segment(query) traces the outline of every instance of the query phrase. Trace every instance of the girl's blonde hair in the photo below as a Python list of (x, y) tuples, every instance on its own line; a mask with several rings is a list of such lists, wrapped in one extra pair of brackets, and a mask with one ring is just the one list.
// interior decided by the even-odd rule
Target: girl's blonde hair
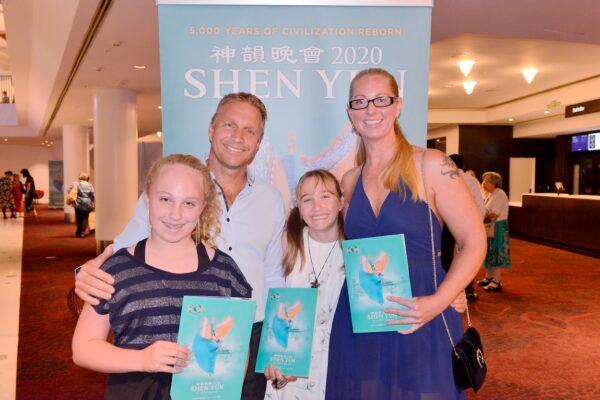
[[(406, 194), (406, 188), (408, 188), (412, 194), (411, 199), (415, 201), (419, 198), (418, 183), (419, 181), (417, 171), (413, 161), (413, 152), (412, 147), (403, 134), (397, 120), (394, 122), (394, 130), (397, 144), (395, 154), (390, 163), (383, 172), (383, 178), (384, 186), (391, 191), (401, 193), (405, 198)], [(396, 80), (390, 73), (383, 69), (377, 68), (371, 68), (360, 71), (352, 80), (350, 86), (349, 99), (352, 99), (353, 89), (355, 82), (362, 77), (374, 75), (385, 77), (388, 81), (389, 87), (394, 97), (399, 97), (399, 88)], [(362, 139), (359, 135), (358, 148), (356, 159), (357, 166), (365, 163), (366, 159), (366, 151)]]
[[(151, 187), (157, 178), (163, 167), (173, 165), (185, 165), (199, 172), (202, 178), (203, 182), (205, 206), (199, 218), (197, 227), (200, 240), (207, 245), (212, 247), (216, 247), (216, 239), (220, 233), (221, 229), (219, 218), (221, 212), (221, 208), (217, 200), (216, 190), (212, 181), (208, 167), (202, 163), (195, 157), (191, 155), (177, 154), (172, 154), (156, 161), (150, 169), (146, 177), (145, 186), (146, 193), (149, 193)], [(193, 232), (193, 235), (197, 232)]]
[[(287, 245), (285, 249), (282, 261), (284, 276), (288, 276), (292, 271), (298, 258), (300, 258), (300, 269), (303, 269), (306, 259), (303, 237), (303, 231), (306, 224), (300, 214), (298, 204), (291, 211), (286, 222), (285, 231)], [(334, 195), (339, 199), (343, 198), (340, 186), (334, 175), (327, 171), (322, 169), (307, 171), (300, 179), (296, 187), (296, 199), (299, 200), (300, 188), (305, 181), (310, 178), (314, 178), (325, 186), (334, 189)], [(340, 210), (337, 215), (338, 237), (341, 246), (341, 241), (345, 238), (344, 234), (342, 210)]]

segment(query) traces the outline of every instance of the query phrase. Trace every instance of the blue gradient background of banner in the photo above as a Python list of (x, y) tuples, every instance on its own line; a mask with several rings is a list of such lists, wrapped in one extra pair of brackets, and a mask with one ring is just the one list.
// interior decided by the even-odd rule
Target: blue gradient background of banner
[[(183, 153), (205, 156), (209, 148), (207, 134), (208, 124), (219, 100), (223, 95), (233, 91), (252, 91), (249, 70), (264, 70), (255, 73), (258, 81), (267, 81), (266, 85), (257, 85), (255, 92), (264, 101), (269, 114), (265, 132), (265, 141), (255, 163), (262, 163), (258, 173), (271, 181), (275, 180), (275, 168), (283, 169), (291, 191), (299, 176), (307, 169), (318, 167), (333, 169), (336, 164), (348, 165), (340, 162), (341, 153), (349, 154), (355, 145), (346, 113), (349, 83), (354, 73), (366, 68), (379, 66), (393, 73), (402, 88), (404, 105), (400, 123), (410, 143), (423, 146), (426, 140), (427, 118), (427, 95), (431, 7), (285, 6), (245, 6), (159, 5), (159, 22), (164, 154)], [(280, 81), (282, 98), (277, 98), (277, 70), (296, 86), (296, 70), (300, 70), (299, 98)], [(239, 70), (239, 85), (223, 84), (219, 93), (214, 93), (214, 70), (220, 70), (221, 80), (231, 81), (235, 70)], [(322, 50), (317, 63), (308, 63), (300, 51), (312, 46)], [(272, 59), (272, 47), (281, 55), (283, 46), (288, 46), (293, 53), (290, 58), (296, 63)], [(264, 57), (261, 61), (259, 52), (255, 52), (254, 62), (245, 62), (241, 51), (245, 47), (254, 49), (263, 47)], [(319, 69), (331, 80), (340, 69), (329, 97)], [(236, 52), (229, 60), (216, 58), (215, 52), (228, 47)], [(392, 36), (366, 35), (367, 29), (391, 29)], [(191, 72), (194, 82), (186, 81), (186, 71), (203, 69), (205, 76), (199, 71)], [(231, 28), (250, 28), (250, 34), (235, 33)], [(324, 29), (343, 29), (344, 35), (329, 34)], [(304, 32), (315, 28), (322, 29), (319, 35)], [(198, 82), (205, 86), (206, 93), (201, 93)]]

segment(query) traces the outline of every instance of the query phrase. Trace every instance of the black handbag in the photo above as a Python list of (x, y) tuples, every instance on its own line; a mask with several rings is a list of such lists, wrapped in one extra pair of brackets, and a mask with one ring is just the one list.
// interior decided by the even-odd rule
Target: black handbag
[(463, 390), (471, 387), (476, 392), (480, 389), (484, 382), (487, 371), (481, 340), (478, 331), (469, 325), (462, 338), (453, 348), (453, 357), (452, 361), (454, 378), (457, 387)]
[[(454, 380), (458, 389), (463, 390), (471, 388), (476, 392), (480, 389), (484, 382), (487, 372), (487, 368), (480, 336), (477, 330), (472, 326), (468, 306), (467, 304), (466, 311), (467, 321), (468, 327), (460, 341), (455, 344), (450, 332), (448, 325), (443, 312), (441, 314), (442, 320), (449, 339), (452, 346), (452, 361)], [(434, 285), (436, 292), (438, 287), (436, 265), (435, 249), (433, 237), (433, 232), (432, 211), (428, 206), (432, 261)], [(421, 166), (423, 183), (427, 201), (428, 203), (428, 191), (425, 178), (424, 164), (425, 152), (422, 157), (422, 162)]]

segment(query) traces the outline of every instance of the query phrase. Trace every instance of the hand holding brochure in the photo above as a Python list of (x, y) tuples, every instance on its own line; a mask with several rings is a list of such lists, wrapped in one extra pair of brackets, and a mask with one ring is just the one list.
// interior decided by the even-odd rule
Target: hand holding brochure
[(279, 368), (284, 375), (307, 377), (309, 373), (317, 299), (317, 288), (270, 288), (268, 295), (264, 321), (260, 341), (255, 372), (263, 372), (270, 363)]
[(173, 375), (171, 390), (171, 396), (173, 400), (209, 399), (214, 400), (240, 398), (245, 371), (249, 343), (253, 321), (255, 301), (236, 298), (184, 296), (178, 336), (178, 343), (192, 349), (192, 355), (182, 373)]
[(352, 323), (354, 333), (361, 333), (406, 330), (411, 325), (386, 325), (389, 320), (397, 319), (400, 317), (383, 312), (384, 308), (392, 307), (397, 308), (401, 307), (396, 303), (388, 301), (386, 297), (391, 295), (411, 299), (412, 295), (404, 237), (403, 234), (342, 241), (342, 244)]

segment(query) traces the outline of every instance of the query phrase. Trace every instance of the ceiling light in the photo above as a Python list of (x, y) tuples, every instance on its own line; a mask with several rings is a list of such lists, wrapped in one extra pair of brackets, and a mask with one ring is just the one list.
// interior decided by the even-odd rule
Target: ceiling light
[(91, 122), (95, 120), (92, 118), (88, 118), (88, 121), (92, 121)]
[(513, 122), (514, 120), (514, 118), (509, 118), (508, 120), (509, 122)]
[(538, 69), (536, 68), (530, 67), (532, 68), (526, 68), (521, 71), (522, 74), (527, 83), (530, 84), (532, 83), (538, 71)]
[(162, 136), (162, 132), (161, 131), (157, 131), (156, 134), (159, 138)]
[(465, 77), (468, 76), (476, 62), (474, 60), (464, 59), (459, 61), (458, 60), (457, 64), (460, 70)]
[(544, 114), (548, 114), (551, 112), (547, 110), (546, 111), (545, 109)]
[(466, 93), (470, 96), (473, 92), (475, 85), (476, 87), (477, 82), (475, 81), (465, 81), (462, 83)]
[(144, 65), (133, 65), (134, 70), (135, 69), (137, 69), (141, 70), (146, 69), (146, 66)]
[(7, 142), (9, 140), (6, 138), (4, 138), (4, 142)]
[(162, 109), (162, 105), (158, 105), (157, 107), (158, 109)]

